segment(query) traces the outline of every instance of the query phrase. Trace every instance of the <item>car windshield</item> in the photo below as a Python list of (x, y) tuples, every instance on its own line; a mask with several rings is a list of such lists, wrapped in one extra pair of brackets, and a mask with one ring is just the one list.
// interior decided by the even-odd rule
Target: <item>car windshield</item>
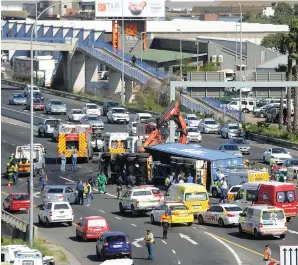
[(240, 187), (232, 187), (230, 191), (230, 192), (235, 193), (239, 191)]
[(49, 193), (60, 193), (58, 194), (63, 193), (63, 189), (61, 188), (54, 188), (50, 189), (46, 192)]
[(276, 210), (272, 211), (263, 211), (262, 216), (262, 220), (266, 220), (270, 221), (273, 220), (271, 221), (278, 219), (276, 220), (280, 220), (284, 219), (284, 212), (281, 210)]
[(134, 192), (133, 195), (134, 196), (147, 196), (152, 195), (152, 192), (150, 191), (136, 191), (138, 192)]
[(30, 200), (29, 195), (25, 194), (15, 194), (17, 195), (13, 195), (13, 200), (19, 201), (24, 200), (29, 200), (29, 198)]
[(170, 206), (170, 209), (174, 211), (175, 210), (188, 210), (188, 208), (184, 205), (174, 205)]
[(95, 116), (89, 116), (86, 118), (90, 121), (94, 121), (99, 120), (99, 117)]
[(33, 96), (36, 97), (40, 97), (41, 95), (41, 93), (39, 92), (35, 92), (37, 91), (33, 92)]
[(39, 98), (34, 98), (33, 101), (35, 103), (42, 103), (42, 100)]
[(62, 105), (64, 104), (60, 101), (51, 101), (51, 104), (54, 105)]
[(160, 190), (158, 189), (153, 189), (151, 190), (153, 194), (161, 194)]
[(192, 120), (190, 121), (198, 120), (198, 118), (196, 117), (190, 116), (192, 117), (187, 117), (187, 120)]
[(47, 120), (45, 124), (50, 126), (53, 127), (54, 127), (60, 124), (60, 121), (58, 120), (49, 120), (48, 122)]
[(86, 108), (89, 109), (98, 109), (98, 106), (96, 105), (87, 105)]
[(126, 112), (125, 109), (113, 109), (112, 112), (115, 113), (125, 113)]
[(231, 126), (229, 126), (228, 129), (231, 130), (238, 130), (239, 128), (239, 126), (235, 125)]
[(111, 236), (108, 236), (106, 239), (106, 240), (108, 243), (119, 242), (126, 242), (126, 240), (125, 236), (121, 235), (115, 235)]
[(107, 105), (111, 107), (114, 107), (119, 106), (119, 103), (117, 102), (108, 102)]
[(88, 220), (88, 227), (106, 227), (107, 225), (105, 219), (91, 219), (93, 220)]
[(198, 128), (188, 128), (187, 131), (190, 132), (199, 132)]
[(54, 204), (54, 210), (66, 209), (70, 209), (69, 208), (68, 204), (64, 203), (62, 204)]
[(272, 153), (275, 154), (287, 154), (288, 152), (283, 148), (272, 148)]
[(233, 143), (236, 144), (247, 144), (247, 142), (243, 139), (233, 139)]
[(76, 114), (83, 114), (83, 111), (81, 110), (73, 110), (73, 112), (71, 113)]
[(16, 98), (23, 98), (25, 97), (21, 94), (14, 94), (13, 97)]
[(226, 211), (231, 212), (236, 212), (237, 211), (242, 212), (242, 209), (238, 206), (226, 206), (228, 207), (224, 207)]
[(239, 151), (239, 147), (236, 145), (225, 145), (224, 148), (224, 150), (229, 151)]
[(207, 193), (205, 192), (195, 192), (191, 193), (186, 193), (185, 196), (185, 201), (203, 201), (207, 200)]
[(146, 121), (152, 119), (152, 117), (147, 117), (149, 116), (145, 117), (141, 117), (140, 120), (142, 121)]
[(212, 125), (216, 125), (216, 121), (214, 120), (208, 120), (204, 122), (206, 123), (204, 124)]
[(137, 127), (137, 123), (132, 123), (132, 127)]
[(266, 105), (266, 102), (264, 102), (260, 103), (262, 102), (256, 104), (257, 109), (258, 108), (260, 108)]

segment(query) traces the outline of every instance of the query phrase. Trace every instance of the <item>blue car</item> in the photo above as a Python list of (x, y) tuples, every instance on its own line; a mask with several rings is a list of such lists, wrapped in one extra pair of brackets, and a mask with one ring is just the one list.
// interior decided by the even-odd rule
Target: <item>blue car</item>
[(9, 98), (9, 105), (25, 105), (27, 101), (26, 100), (26, 99), (22, 93), (12, 93), (10, 97)]
[(132, 251), (131, 244), (129, 241), (127, 236), (122, 232), (116, 232), (106, 232), (97, 240), (96, 247), (96, 251), (97, 257), (104, 261), (105, 260), (109, 257), (126, 257), (131, 259), (132, 257)]

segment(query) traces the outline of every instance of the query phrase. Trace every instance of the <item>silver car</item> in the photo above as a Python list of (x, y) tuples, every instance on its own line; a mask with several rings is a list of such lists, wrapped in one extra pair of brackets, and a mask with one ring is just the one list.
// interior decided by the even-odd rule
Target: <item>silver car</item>
[(12, 94), (9, 98), (9, 105), (26, 105), (26, 97), (21, 93), (12, 93)]
[(62, 114), (66, 115), (67, 110), (66, 106), (62, 101), (54, 99), (49, 99), (45, 106), (45, 113), (48, 114), (59, 114), (64, 113)]
[(76, 190), (67, 185), (56, 185), (54, 186), (48, 186), (45, 188), (46, 192), (43, 196), (43, 204), (47, 204), (48, 202), (65, 201), (69, 202), (70, 203), (76, 203), (76, 198), (77, 198), (76, 194)]
[(225, 124), (220, 130), (220, 134), (222, 138), (229, 138), (229, 139), (233, 137), (239, 136), (239, 124)]
[(242, 153), (243, 154), (250, 154), (250, 147), (248, 142), (244, 139), (240, 137), (236, 137), (231, 139), (226, 143), (233, 145), (237, 145)]
[(69, 121), (79, 121), (86, 115), (82, 109), (71, 109), (68, 114), (68, 117)]
[(80, 122), (83, 124), (87, 124), (90, 125), (92, 129), (97, 130), (103, 130), (104, 128), (104, 124), (102, 120), (96, 115), (87, 115), (83, 117)]
[(237, 156), (242, 156), (242, 154), (238, 146), (233, 144), (227, 144), (229, 143), (225, 144), (222, 145), (217, 149), (223, 152), (231, 154)]

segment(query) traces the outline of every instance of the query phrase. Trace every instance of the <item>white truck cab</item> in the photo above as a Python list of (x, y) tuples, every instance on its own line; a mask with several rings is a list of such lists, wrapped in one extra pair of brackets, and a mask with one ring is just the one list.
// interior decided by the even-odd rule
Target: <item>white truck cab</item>
[(143, 144), (149, 136), (147, 135), (144, 135), (140, 136), (131, 136), (127, 138), (127, 152), (130, 153), (137, 153), (139, 149)]
[(112, 133), (106, 132), (103, 137), (104, 143), (103, 150), (104, 152), (117, 153), (122, 153), (126, 152), (127, 146), (127, 139), (129, 136), (129, 134), (127, 133), (122, 133), (118, 132)]
[(45, 137), (49, 136), (47, 135), (52, 135), (55, 129), (60, 123), (61, 120), (59, 119), (46, 119), (42, 122), (44, 123), (40, 123), (38, 129), (38, 135), (39, 137), (43, 135)]
[(136, 115), (136, 119), (135, 121), (139, 123), (146, 123), (148, 121), (153, 119), (153, 116), (149, 113), (137, 113)]

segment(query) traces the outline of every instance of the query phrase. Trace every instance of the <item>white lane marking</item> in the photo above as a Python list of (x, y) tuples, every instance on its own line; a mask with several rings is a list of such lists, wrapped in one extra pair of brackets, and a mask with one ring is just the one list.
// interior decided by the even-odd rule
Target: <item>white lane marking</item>
[[(4, 107), (0, 107), (2, 108), (10, 111), (17, 112), (17, 113), (24, 114), (28, 116), (31, 115), (29, 113), (25, 113), (23, 112), (27, 110), (21, 111), (20, 111), (8, 108)], [(34, 117), (44, 119), (43, 117), (35, 115), (33, 115)]]
[(133, 224), (131, 224), (132, 226), (137, 227), (137, 225)]
[(99, 212), (104, 213), (106, 212), (102, 210), (98, 210), (100, 211)]
[(53, 119), (53, 117), (51, 116), (48, 118)]
[(297, 231), (289, 230), (287, 231), (294, 234), (298, 234), (298, 232)]
[(108, 193), (106, 193), (106, 195), (116, 198), (118, 196)]
[(204, 226), (200, 225), (198, 225), (198, 228), (206, 231), (207, 230)]
[(139, 248), (142, 247), (140, 244), (137, 243), (144, 240), (144, 238), (138, 238), (140, 239), (136, 239), (130, 244), (134, 245), (134, 246)]
[(38, 198), (40, 198), (40, 192), (37, 192), (33, 194), (33, 197)]
[(2, 142), (6, 143), (7, 142), (3, 140)]
[(178, 264), (181, 264), (179, 258), (178, 260)]
[(210, 236), (222, 244), (232, 253), (236, 260), (238, 264), (238, 265), (242, 265), (242, 262), (238, 255), (230, 246), (220, 239), (207, 232), (203, 232), (206, 234)]
[(94, 171), (90, 169), (89, 172), (93, 172)]
[(198, 243), (190, 238), (189, 236), (179, 233), (180, 237), (185, 239), (191, 243), (195, 245), (198, 245)]
[(115, 218), (121, 220), (121, 218), (116, 216), (115, 217)]
[(28, 110), (24, 110), (24, 112), (28, 112)]
[(58, 177), (65, 180), (66, 180), (70, 182), (74, 182), (72, 183), (76, 182), (72, 180), (61, 176)]
[(165, 244), (167, 244), (167, 242), (163, 240), (160, 240)]
[(13, 146), (16, 146), (14, 145), (16, 144), (12, 143)]
[(94, 188), (93, 189), (93, 190), (98, 191), (98, 189)]
[(197, 227), (193, 226), (194, 229), (197, 229)]
[(172, 250), (173, 254), (176, 254), (175, 250)]

